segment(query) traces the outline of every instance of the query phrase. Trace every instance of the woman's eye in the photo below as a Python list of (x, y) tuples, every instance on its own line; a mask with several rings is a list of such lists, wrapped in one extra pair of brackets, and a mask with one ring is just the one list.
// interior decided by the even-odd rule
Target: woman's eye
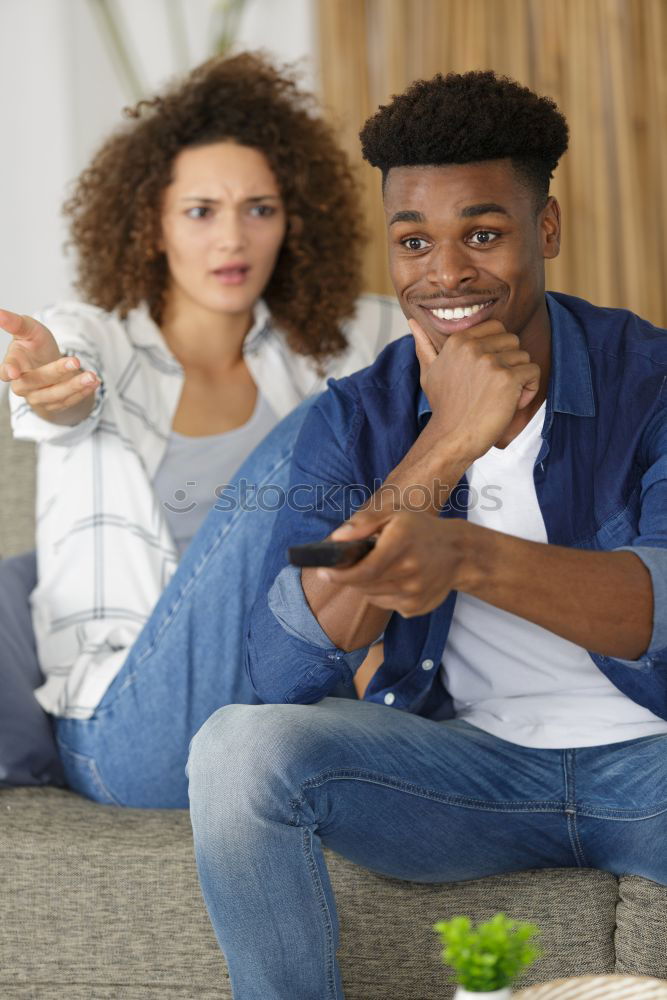
[(186, 211), (186, 217), (193, 219), (202, 219), (208, 217), (210, 214), (211, 210), (209, 206), (194, 206)]
[(428, 245), (426, 241), (417, 237), (410, 237), (401, 241), (402, 245), (407, 249), (413, 251), (419, 251), (424, 249)]
[(494, 232), (482, 230), (483, 231), (478, 231), (472, 234), (471, 240), (474, 245), (482, 246), (490, 243), (497, 239), (498, 234)]
[(275, 214), (276, 209), (274, 206), (266, 204), (259, 204), (251, 207), (250, 211), (252, 216), (259, 217), (269, 217)]

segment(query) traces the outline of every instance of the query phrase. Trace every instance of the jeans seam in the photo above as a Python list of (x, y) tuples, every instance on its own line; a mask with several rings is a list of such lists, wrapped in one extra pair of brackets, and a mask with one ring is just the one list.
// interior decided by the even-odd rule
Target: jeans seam
[(57, 744), (60, 751), (67, 754), (81, 762), (85, 765), (95, 786), (109, 799), (112, 804), (119, 806), (124, 805), (110, 791), (103, 780), (98, 769), (95, 759), (72, 749), (59, 739), (57, 739)]
[(577, 823), (576, 785), (575, 776), (575, 765), (576, 749), (567, 749), (562, 752), (562, 759), (564, 782), (564, 795), (565, 803), (564, 810), (569, 840), (573, 855), (578, 867), (588, 867), (579, 835)]
[(585, 818), (614, 820), (620, 822), (639, 822), (648, 819), (654, 818), (667, 812), (667, 805), (662, 805), (658, 807), (650, 807), (653, 811), (648, 812), (645, 810), (623, 810), (601, 807), (597, 808), (589, 807), (578, 807), (578, 815)]
[(162, 622), (159, 626), (152, 640), (144, 651), (137, 658), (136, 662), (138, 666), (154, 653), (165, 630), (174, 620), (188, 595), (198, 580), (207, 563), (222, 541), (235, 524), (236, 518), (234, 518), (223, 531), (215, 535), (213, 542), (200, 559), (193, 569), (184, 587), (180, 590), (174, 603), (167, 612)]
[(302, 830), (302, 844), (307, 866), (315, 892), (317, 901), (324, 918), (327, 954), (326, 959), (326, 970), (328, 993), (332, 1000), (337, 1000), (334, 966), (335, 958), (333, 944), (333, 923), (317, 866), (312, 852), (312, 840), (313, 832), (311, 828), (307, 826)]
[(350, 769), (340, 768), (323, 772), (310, 778), (303, 782), (302, 789), (313, 788), (332, 780), (358, 780), (381, 785), (444, 804), (479, 809), (496, 812), (562, 812), (564, 803), (545, 800), (527, 800), (521, 803), (499, 802), (443, 794), (406, 781), (388, 778), (381, 774), (361, 769)]
[(99, 718), (110, 713), (126, 690), (134, 684), (136, 680), (135, 672), (128, 670), (127, 675), (119, 689), (115, 694), (112, 700), (105, 704), (104, 701), (109, 690), (102, 696), (102, 700), (99, 705), (95, 708), (93, 718)]

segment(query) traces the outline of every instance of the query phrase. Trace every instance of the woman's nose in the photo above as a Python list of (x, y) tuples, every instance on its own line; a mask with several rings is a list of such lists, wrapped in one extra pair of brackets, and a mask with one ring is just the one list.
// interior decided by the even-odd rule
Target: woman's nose
[(229, 251), (237, 251), (243, 248), (246, 240), (244, 227), (242, 221), (237, 213), (233, 211), (221, 212), (215, 232), (215, 239), (217, 248)]

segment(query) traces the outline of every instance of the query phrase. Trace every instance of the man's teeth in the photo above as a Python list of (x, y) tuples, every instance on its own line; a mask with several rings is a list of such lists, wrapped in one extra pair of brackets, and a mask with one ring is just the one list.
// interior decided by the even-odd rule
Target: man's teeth
[(467, 307), (459, 307), (452, 309), (434, 309), (430, 310), (435, 317), (442, 320), (458, 320), (469, 317), (491, 304), (491, 302), (487, 302)]

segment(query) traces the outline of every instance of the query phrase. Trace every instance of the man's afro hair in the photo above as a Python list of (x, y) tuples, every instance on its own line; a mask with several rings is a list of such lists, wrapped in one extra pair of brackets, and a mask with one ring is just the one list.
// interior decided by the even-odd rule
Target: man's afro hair
[(438, 74), (430, 80), (417, 81), (368, 119), (360, 133), (363, 157), (372, 165), (381, 168), (384, 180), (392, 167), (458, 164), (508, 158), (532, 185), (540, 198), (546, 200), (552, 174), (568, 145), (568, 128), (565, 118), (551, 99), (542, 97), (508, 77), (499, 77), (492, 71), (473, 71), (462, 74)]

